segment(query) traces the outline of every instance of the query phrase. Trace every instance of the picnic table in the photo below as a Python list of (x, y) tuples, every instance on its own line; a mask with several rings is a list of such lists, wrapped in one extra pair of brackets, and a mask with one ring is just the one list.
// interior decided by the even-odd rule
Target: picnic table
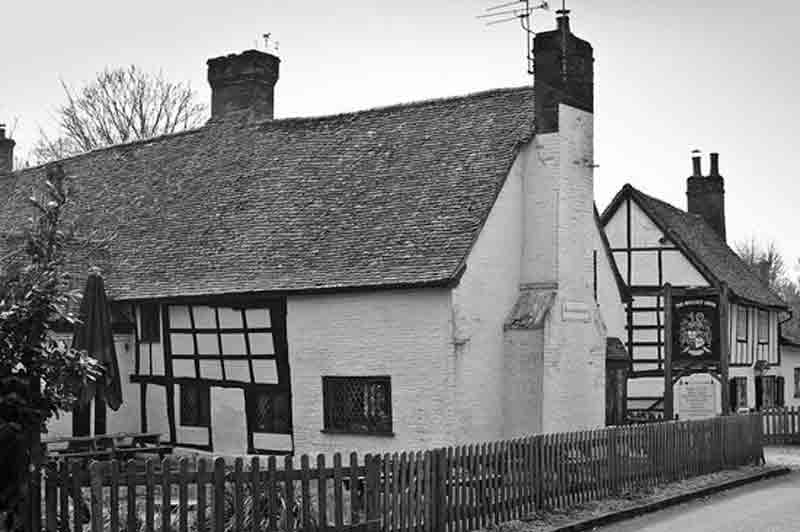
[[(160, 458), (172, 452), (172, 446), (161, 442), (161, 433), (141, 433), (122, 432), (90, 436), (65, 437), (42, 440), (47, 455), (55, 459), (125, 459), (140, 453), (151, 453), (158, 454)], [(51, 448), (55, 444), (66, 444), (66, 447), (58, 448)]]

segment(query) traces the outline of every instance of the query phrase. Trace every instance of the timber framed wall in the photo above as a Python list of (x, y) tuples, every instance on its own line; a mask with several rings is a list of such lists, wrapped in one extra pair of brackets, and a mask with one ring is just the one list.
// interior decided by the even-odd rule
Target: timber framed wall
[[(141, 386), (141, 431), (167, 430), (172, 445), (218, 452), (247, 450), (248, 454), (285, 454), (293, 452), (291, 397), (291, 387), (286, 330), (286, 299), (251, 299), (209, 298), (137, 303), (136, 372), (130, 379)], [(155, 319), (160, 325), (160, 334), (154, 334), (148, 325)]]

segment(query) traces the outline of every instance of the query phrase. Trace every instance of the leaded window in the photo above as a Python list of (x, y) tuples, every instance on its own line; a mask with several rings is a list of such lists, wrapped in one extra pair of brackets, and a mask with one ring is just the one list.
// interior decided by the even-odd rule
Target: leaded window
[(199, 384), (180, 384), (180, 425), (194, 427), (210, 427), (210, 392), (209, 387)]
[(389, 376), (371, 377), (337, 377), (329, 376), (323, 378), (324, 427), (326, 431), (334, 432), (392, 434), (391, 389)]
[(290, 396), (289, 392), (255, 389), (247, 391), (246, 404), (251, 431), (255, 433), (272, 433), (291, 434), (292, 428)]

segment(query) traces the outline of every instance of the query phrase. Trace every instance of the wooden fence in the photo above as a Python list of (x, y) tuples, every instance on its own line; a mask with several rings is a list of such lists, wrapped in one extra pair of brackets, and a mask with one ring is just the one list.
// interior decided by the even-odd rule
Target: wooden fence
[(796, 444), (800, 443), (800, 408), (796, 407), (784, 408), (776, 408), (766, 409), (761, 412), (763, 419), (764, 444)]
[(464, 532), (549, 509), (558, 509), (640, 488), (763, 460), (761, 415), (754, 414), (697, 421), (679, 421), (578, 432), (540, 435), (515, 440), (413, 452), (359, 456), (353, 453), (345, 463), (337, 453), (330, 464), (322, 454), (313, 461), (305, 454), (297, 461), (289, 457), (279, 463), (273, 456), (263, 465), (257, 458), (247, 462), (185, 458), (158, 460), (92, 463), (88, 470), (76, 463), (50, 463), (36, 479), (41, 500), (34, 502), (33, 530), (83, 532), (87, 527), (93, 532), (202, 532), (354, 530), (392, 532)]

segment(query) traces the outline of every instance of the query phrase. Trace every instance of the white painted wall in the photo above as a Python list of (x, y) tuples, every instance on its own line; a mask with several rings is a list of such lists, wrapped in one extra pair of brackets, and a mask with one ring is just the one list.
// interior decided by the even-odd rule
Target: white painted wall
[(605, 350), (606, 330), (594, 301), (593, 288), (594, 213), (593, 208), (593, 115), (564, 105), (559, 105), (559, 132), (537, 136), (536, 141), (541, 156), (528, 181), (548, 178), (536, 172), (551, 173), (557, 176), (556, 245), (555, 267), (558, 290), (554, 307), (546, 320), (544, 336), (543, 432), (553, 432), (603, 426), (605, 413)]
[(781, 364), (774, 369), (774, 374), (779, 375), (784, 377), (785, 387), (784, 394), (786, 407), (800, 407), (800, 396), (794, 394), (796, 387), (794, 373), (796, 368), (800, 368), (800, 347), (781, 345)]
[[(446, 289), (419, 289), (289, 297), (287, 303), (287, 326), (290, 370), (292, 382), (295, 454), (345, 451), (372, 452), (377, 451), (420, 449), (452, 444), (455, 440), (457, 417), (453, 408), (455, 394), (450, 292)], [(391, 375), (392, 411), (394, 436), (343, 435), (322, 433), (323, 424), (322, 376), (354, 376)]]
[(504, 353), (504, 323), (518, 297), (523, 256), (523, 224), (527, 213), (524, 209), (523, 182), (525, 165), (532, 151), (529, 145), (522, 152), (515, 162), (490, 214), (468, 258), (465, 272), (459, 284), (452, 292), (453, 346), (455, 370), (455, 409), (458, 422), (453, 435), (457, 444), (498, 439), (515, 430), (522, 430), (526, 426), (517, 416), (514, 420), (507, 418), (510, 403), (532, 401), (526, 390), (518, 386), (509, 389), (509, 371), (526, 369), (525, 378), (534, 379), (536, 370), (529, 364), (511, 362), (515, 368), (509, 367), (508, 353)]

